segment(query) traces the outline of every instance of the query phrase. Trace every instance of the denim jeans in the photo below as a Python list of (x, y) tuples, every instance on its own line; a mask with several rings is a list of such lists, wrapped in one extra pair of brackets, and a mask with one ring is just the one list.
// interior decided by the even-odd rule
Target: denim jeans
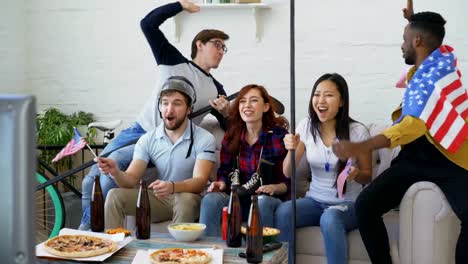
[[(347, 202), (339, 204), (332, 204), (319, 202), (309, 197), (296, 200), (296, 228), (308, 226), (320, 226), (321, 232), (324, 240), (327, 259), (328, 264), (346, 264), (348, 255), (347, 238), (347, 233), (358, 226), (357, 225), (353, 202)], [(289, 241), (291, 234), (291, 223), (292, 205), (291, 200), (281, 204), (276, 211), (275, 218), (276, 227), (281, 231), (279, 238), (282, 241)], [(289, 252), (292, 253), (291, 242)]]
[(402, 198), (411, 185), (420, 181), (429, 181), (435, 183), (445, 195), (454, 212), (461, 221), (461, 231), (457, 242), (455, 259), (457, 264), (468, 263), (468, 232), (467, 228), (468, 220), (468, 171), (450, 161), (423, 136), (418, 139), (406, 145), (393, 161), (391, 166), (366, 187), (356, 199), (356, 215), (360, 233), (372, 263), (387, 264), (392, 264), (387, 232), (382, 218), (383, 214), (399, 205)]
[(271, 196), (265, 195), (261, 195), (258, 197), (258, 201), (261, 217), (262, 223), (264, 227), (274, 227), (275, 225), (275, 213), (278, 207), (281, 205), (282, 201), (279, 199)]
[[(134, 144), (118, 149), (118, 148), (127, 144), (132, 141), (136, 140), (146, 133), (137, 122), (135, 123), (127, 129), (121, 131), (104, 149), (100, 155), (113, 151), (108, 157), (115, 160), (121, 170), (126, 170), (133, 158)], [(109, 190), (113, 188), (118, 187), (112, 178), (104, 174), (100, 174), (99, 170), (95, 164), (83, 179), (82, 184), (82, 206), (83, 214), (81, 224), (85, 226), (90, 224), (90, 201), (92, 193), (92, 189), (95, 175), (100, 175), (100, 183), (104, 198), (106, 197)]]
[[(221, 236), (221, 225), (222, 209), (224, 206), (228, 206), (229, 197), (226, 193), (220, 192), (212, 192), (206, 194), (201, 203), (200, 222), (206, 225), (205, 236)], [(265, 195), (260, 195), (258, 199), (259, 207), (263, 226), (273, 226), (274, 216), (277, 207), (281, 204), (281, 200), (277, 198)], [(250, 204), (241, 203), (241, 208), (243, 221), (247, 220), (250, 209)]]

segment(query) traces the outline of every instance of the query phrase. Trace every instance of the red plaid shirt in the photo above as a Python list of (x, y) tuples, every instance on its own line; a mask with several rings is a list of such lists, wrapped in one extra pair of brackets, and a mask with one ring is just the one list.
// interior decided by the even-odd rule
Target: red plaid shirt
[[(274, 164), (271, 169), (271, 175), (262, 175), (263, 185), (285, 183), (288, 188), (288, 193), (277, 197), (284, 199), (289, 197), (290, 189), (290, 180), (283, 173), (283, 161), (287, 153), (284, 145), (283, 138), (289, 132), (285, 129), (280, 127), (276, 127), (272, 130), (268, 130), (264, 129), (259, 136), (258, 140), (251, 147), (245, 140), (245, 129), (242, 131), (239, 155), (239, 164), (240, 178), (239, 180), (241, 185), (247, 182), (256, 171), (259, 161), (259, 156), (263, 145), (262, 159), (272, 162)], [(218, 181), (224, 181), (227, 185), (227, 192), (229, 192), (231, 183), (229, 178), (227, 176), (236, 168), (236, 156), (228, 152), (228, 143), (226, 137), (222, 140), (222, 146), (220, 156), (220, 167), (218, 170), (217, 177)]]

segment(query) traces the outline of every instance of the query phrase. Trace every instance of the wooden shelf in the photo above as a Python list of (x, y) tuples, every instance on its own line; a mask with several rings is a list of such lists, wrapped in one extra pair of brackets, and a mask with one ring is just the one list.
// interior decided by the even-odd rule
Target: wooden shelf
[[(270, 5), (265, 3), (250, 3), (246, 4), (230, 3), (212, 3), (214, 4), (206, 3), (198, 4), (203, 12), (204, 9), (208, 10), (219, 9), (242, 9), (251, 10), (253, 16), (253, 20), (255, 25), (255, 38), (257, 42), (261, 42), (262, 31), (259, 20), (259, 10), (264, 9), (271, 9)], [(174, 32), (175, 36), (175, 41), (178, 42), (180, 41), (181, 27), (180, 18), (180, 14), (173, 18), (175, 28)]]

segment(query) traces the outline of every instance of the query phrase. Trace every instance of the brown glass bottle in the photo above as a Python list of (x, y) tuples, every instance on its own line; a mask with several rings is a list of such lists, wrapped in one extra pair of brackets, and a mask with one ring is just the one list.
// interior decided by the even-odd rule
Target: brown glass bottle
[(96, 175), (94, 179), (94, 180), (91, 199), (91, 230), (94, 232), (103, 232), (104, 230), (104, 200), (101, 187), (100, 184), (100, 176)]
[(242, 218), (241, 213), (241, 209), (239, 197), (237, 191), (238, 185), (234, 184), (231, 187), (231, 191), (228, 208), (228, 221), (227, 236), (226, 243), (228, 247), (240, 247), (242, 242), (241, 226)]
[(145, 180), (140, 180), (140, 185), (136, 208), (136, 239), (149, 239), (151, 231), (151, 211), (148, 194), (147, 189), (147, 184)]
[(247, 235), (246, 258), (248, 263), (258, 263), (262, 262), (263, 250), (263, 228), (262, 224), (261, 217), (258, 205), (258, 195), (252, 195), (252, 201), (248, 220), (247, 231)]

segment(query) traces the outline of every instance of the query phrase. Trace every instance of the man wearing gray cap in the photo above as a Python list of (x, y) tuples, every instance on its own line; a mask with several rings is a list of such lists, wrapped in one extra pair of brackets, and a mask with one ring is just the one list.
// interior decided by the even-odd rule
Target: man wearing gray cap
[(201, 196), (215, 162), (215, 140), (213, 135), (196, 125), (188, 118), (196, 99), (196, 94), (190, 81), (181, 76), (172, 76), (162, 86), (157, 100), (159, 113), (163, 122), (156, 128), (148, 132), (139, 139), (136, 145), (132, 161), (126, 171), (120, 170), (116, 162), (112, 159), (99, 157), (96, 162), (100, 171), (112, 177), (120, 188), (115, 188), (109, 191), (105, 204), (105, 229), (123, 226), (124, 215), (135, 215), (138, 191), (134, 187), (142, 177), (149, 162), (153, 163), (157, 171), (155, 177), (149, 185), (152, 190), (149, 194), (151, 209), (151, 220), (157, 222), (171, 220), (175, 223), (180, 222), (193, 222), (198, 218), (200, 206)]

